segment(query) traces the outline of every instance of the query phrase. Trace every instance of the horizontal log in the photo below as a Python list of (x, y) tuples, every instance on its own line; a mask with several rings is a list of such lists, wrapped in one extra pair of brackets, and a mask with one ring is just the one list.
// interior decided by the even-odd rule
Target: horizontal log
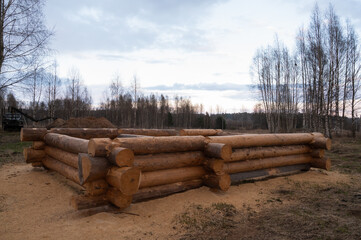
[(200, 179), (194, 179), (196, 180), (192, 180), (181, 182), (180, 182), (169, 184), (159, 186), (149, 187), (137, 190), (139, 191), (133, 195), (133, 202), (139, 202), (148, 200), (167, 196), (173, 194), (186, 191), (192, 189), (198, 188), (202, 186), (204, 182)]
[(134, 154), (132, 150), (125, 148), (120, 147), (116, 147), (112, 149), (111, 148), (108, 158), (109, 162), (120, 167), (128, 167), (133, 166), (134, 162)]
[(47, 129), (45, 128), (22, 128), (20, 134), (20, 140), (23, 141), (43, 141), (43, 139), (46, 133), (47, 133)]
[(45, 156), (46, 155), (44, 150), (36, 150), (32, 148), (24, 148), (23, 153), (24, 158), (26, 162), (26, 163), (41, 162), (42, 160)]
[(270, 177), (280, 176), (298, 173), (298, 172), (305, 171), (309, 170), (310, 166), (310, 164), (305, 163), (307, 164), (301, 164), (286, 166), (272, 168), (257, 170), (253, 171), (230, 174), (230, 176), (232, 184), (236, 184), (247, 180), (258, 180)]
[(97, 157), (105, 157), (109, 155), (110, 148), (111, 149), (112, 149), (116, 146), (113, 146), (112, 141), (110, 138), (94, 138), (90, 140), (89, 141), (88, 147), (87, 151), (90, 156)]
[(73, 153), (87, 153), (88, 149), (88, 144), (89, 140), (82, 139), (68, 136), (55, 133), (49, 133), (45, 135), (44, 140), (47, 145), (58, 148), (65, 151)]
[(271, 146), (281, 146), (292, 145), (309, 144), (314, 138), (313, 134), (307, 133), (294, 133), (292, 134), (247, 134), (241, 135), (219, 136), (211, 136), (206, 140), (210, 143), (221, 143), (230, 145), (233, 149), (238, 148), (250, 147)]
[(141, 173), (139, 169), (134, 167), (126, 167), (120, 168), (116, 167), (112, 167), (106, 176), (106, 180), (111, 186), (115, 187), (119, 190), (125, 195), (131, 195), (135, 193), (136, 193), (139, 188), (140, 179), (141, 177)]
[(131, 134), (122, 134), (118, 135), (118, 138), (138, 138), (151, 137), (149, 136), (141, 135)]
[(135, 166), (141, 169), (142, 172), (155, 171), (159, 170), (177, 168), (201, 165), (205, 159), (203, 152), (199, 151), (194, 151), (190, 152), (170, 153), (149, 154), (147, 155), (135, 155), (134, 166)]
[(226, 161), (228, 161), (231, 159), (232, 153), (232, 149), (230, 145), (228, 145), (220, 143), (207, 143), (205, 147), (205, 155), (209, 157), (214, 158), (222, 159)]
[(314, 148), (318, 148), (322, 149), (331, 150), (332, 144), (332, 143), (331, 139), (323, 137), (317, 137), (311, 142), (311, 146)]
[(231, 162), (249, 160), (254, 159), (258, 159), (271, 157), (275, 157), (293, 155), (308, 153), (312, 151), (311, 147), (307, 145), (295, 145), (291, 146), (287, 146), (265, 147), (255, 147), (247, 148), (235, 149), (232, 154), (231, 159), (228, 161), (226, 159), (226, 162)]
[(138, 129), (128, 128), (124, 128), (119, 131), (122, 134), (131, 134), (149, 136), (173, 136), (177, 135), (177, 131), (174, 129)]
[(203, 179), (205, 185), (209, 187), (223, 191), (227, 191), (229, 188), (231, 184), (231, 182), (230, 175), (225, 173), (221, 175), (209, 174), (204, 176)]
[(78, 154), (79, 173), (78, 171), (80, 182), (82, 185), (88, 182), (89, 182), (101, 179), (105, 179), (106, 176), (111, 166), (111, 165), (106, 158), (100, 157), (92, 157), (85, 153)]
[(71, 201), (70, 199), (70, 204), (75, 210), (79, 210), (93, 208), (106, 205), (110, 203), (105, 195), (95, 196), (87, 196), (79, 195), (77, 196), (72, 196)]
[(212, 136), (216, 135), (221, 132), (223, 131), (221, 130), (217, 129), (181, 129), (179, 133), (181, 137), (182, 136)]
[(67, 165), (49, 156), (46, 156), (43, 160), (43, 165), (49, 169), (51, 169), (59, 173), (65, 177), (69, 179), (78, 184), (80, 184), (79, 175), (78, 176), (78, 171), (77, 169)]
[(197, 151), (204, 151), (205, 141), (204, 143), (205, 138), (201, 136), (171, 136), (169, 137), (161, 137), (139, 138), (127, 138), (129, 139), (116, 138), (113, 143), (121, 147), (127, 148), (133, 150), (134, 154), (143, 154), (166, 153), (176, 152)]
[(43, 167), (43, 163), (41, 162), (33, 162), (31, 163), (32, 167), (38, 167), (36, 168)]
[(312, 160), (312, 156), (309, 155), (311, 154), (301, 154), (297, 155), (283, 156), (277, 157), (267, 158), (249, 161), (244, 161), (225, 163), (225, 172), (230, 173), (234, 173), (252, 171), (263, 169), (279, 167), (284, 166), (301, 164), (310, 163)]
[(157, 171), (150, 172), (146, 172), (142, 173), (142, 175), (140, 183), (140, 189), (143, 188), (162, 185), (174, 183), (178, 182), (182, 182), (190, 180), (199, 179), (203, 177), (206, 173), (205, 169), (202, 167), (184, 167), (186, 168), (169, 169)]
[(311, 162), (311, 167), (323, 169), (329, 171), (331, 168), (331, 160), (328, 158), (313, 158)]
[(109, 201), (113, 204), (121, 209), (123, 209), (129, 207), (132, 201), (132, 196), (130, 195), (126, 195), (122, 194), (119, 190), (113, 187), (110, 187), (108, 190), (106, 195)]
[(70, 166), (74, 168), (78, 169), (78, 154), (72, 153), (70, 153), (54, 147), (46, 146), (45, 149), (45, 153), (49, 156)]
[(102, 195), (106, 194), (107, 191), (109, 186), (108, 187), (108, 183), (103, 179), (98, 179), (100, 180), (97, 180), (90, 182), (84, 184), (85, 190), (86, 190), (86, 194), (90, 196), (95, 196)]
[(220, 159), (206, 159), (204, 162), (205, 167), (209, 170), (217, 175), (223, 175), (224, 173), (224, 160)]
[(33, 149), (38, 150), (42, 150), (44, 149), (46, 145), (44, 141), (33, 141), (32, 146)]
[(118, 129), (116, 128), (53, 128), (48, 131), (50, 133), (56, 133), (60, 134), (84, 139), (99, 138), (110, 138), (112, 139), (117, 137), (118, 135)]
[(325, 155), (325, 150), (323, 149), (312, 149), (310, 153), (312, 157), (317, 158), (323, 158)]

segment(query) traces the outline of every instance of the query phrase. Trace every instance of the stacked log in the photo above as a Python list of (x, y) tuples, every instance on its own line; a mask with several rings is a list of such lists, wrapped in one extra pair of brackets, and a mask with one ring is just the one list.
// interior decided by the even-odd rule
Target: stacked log
[[(177, 131), (174, 129), (142, 129), (126, 128), (122, 128), (124, 129), (119, 129), (118, 133), (121, 134), (141, 135), (146, 136), (158, 136), (156, 137), (163, 136), (175, 136), (177, 135)], [(104, 135), (103, 137), (105, 137)]]
[(298, 134), (265, 134), (261, 135), (255, 134), (236, 135), (216, 137), (210, 137), (206, 140), (210, 143), (220, 143), (232, 145), (232, 153), (230, 159), (225, 159), (224, 171), (231, 175), (232, 183), (237, 183), (248, 179), (271, 176), (280, 175), (287, 173), (293, 173), (297, 171), (307, 170), (311, 167), (321, 168), (326, 170), (330, 169), (331, 164), (329, 159), (324, 158), (324, 149), (329, 150), (331, 147), (331, 140), (318, 133), (302, 133)]
[[(331, 149), (331, 141), (319, 133), (279, 134), (266, 134), (260, 135), (254, 134), (219, 136), (220, 131), (211, 129), (184, 129), (180, 131), (180, 136), (173, 136), (174, 131), (164, 131), (139, 129), (133, 130), (122, 129), (118, 132), (113, 129), (54, 129), (50, 130), (29, 128), (21, 130), (21, 140), (26, 141), (33, 141), (32, 147), (24, 149), (24, 155), (25, 161), (35, 167), (45, 167), (53, 170), (85, 188), (85, 195), (72, 198), (71, 203), (76, 209), (81, 209), (103, 205), (110, 203), (120, 208), (126, 208), (132, 203), (166, 196), (172, 194), (200, 187), (204, 185), (216, 190), (227, 191), (232, 183), (238, 183), (245, 180), (295, 173), (314, 167), (329, 170), (331, 165), (330, 160), (324, 157), (325, 150)], [(119, 132), (132, 137), (117, 137)], [(133, 135), (142, 133), (148, 136)]]

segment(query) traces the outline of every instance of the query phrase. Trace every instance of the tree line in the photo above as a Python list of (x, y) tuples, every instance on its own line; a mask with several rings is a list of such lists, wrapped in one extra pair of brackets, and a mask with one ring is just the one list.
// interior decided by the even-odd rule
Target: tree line
[(351, 117), (351, 126), (352, 136), (356, 135), (360, 98), (360, 71), (361, 67), (360, 56), (360, 46), (358, 35), (349, 20), (342, 22), (331, 5), (325, 12), (321, 12), (316, 3), (312, 13), (308, 27), (301, 27), (296, 38), (296, 49), (292, 52), (276, 38), (275, 43), (265, 48), (258, 49), (254, 57), (251, 72), (257, 83), (266, 117), (269, 130), (273, 132), (290, 132), (296, 129), (298, 112), (302, 112), (302, 126), (305, 131), (321, 131), (331, 138), (333, 133), (340, 135), (345, 128), (347, 116)]

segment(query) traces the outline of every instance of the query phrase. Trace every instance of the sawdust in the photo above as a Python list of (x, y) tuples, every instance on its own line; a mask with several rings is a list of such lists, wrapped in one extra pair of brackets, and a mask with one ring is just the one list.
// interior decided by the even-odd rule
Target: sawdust
[(66, 121), (60, 118), (57, 119), (52, 123), (47, 126), (47, 129), (54, 128), (115, 128), (115, 127), (110, 121), (103, 117), (99, 118), (91, 117), (87, 117), (83, 118), (70, 118), (70, 119)]
[[(295, 175), (233, 186), (225, 194), (210, 191), (207, 187), (197, 189), (146, 202), (134, 204), (124, 211), (135, 215), (121, 213), (117, 214), (108, 212), (103, 212), (91, 215), (86, 211), (76, 211), (68, 204), (72, 195), (81, 191), (75, 184), (56, 173), (41, 169), (35, 169), (28, 165), (21, 163), (6, 164), (0, 168), (0, 233), (1, 239), (116, 239), (176, 239), (180, 238), (182, 231), (174, 222), (175, 217), (181, 213), (192, 204), (201, 204), (205, 206), (220, 202), (230, 204), (238, 209), (251, 208), (255, 211), (262, 211), (265, 207), (272, 208), (274, 203), (269, 201), (275, 191), (287, 190), (297, 182), (317, 184), (326, 186), (331, 183), (348, 182), (348, 176), (335, 172), (326, 172), (315, 170)], [(259, 202), (270, 203), (261, 206)]]

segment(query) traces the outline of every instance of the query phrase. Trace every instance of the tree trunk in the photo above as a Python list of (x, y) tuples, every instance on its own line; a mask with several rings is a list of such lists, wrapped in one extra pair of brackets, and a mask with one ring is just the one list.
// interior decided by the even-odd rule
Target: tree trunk
[(231, 159), (232, 153), (232, 149), (230, 145), (228, 145), (220, 143), (207, 143), (205, 147), (205, 155), (209, 157), (222, 159), (226, 161), (228, 161)]
[(89, 142), (87, 152), (90, 153), (88, 154), (94, 157), (104, 157), (108, 155), (109, 154), (109, 150), (115, 146), (112, 146), (112, 140), (109, 138), (96, 138), (89, 140)]
[(261, 169), (273, 168), (277, 167), (293, 165), (309, 163), (312, 161), (312, 156), (309, 154), (301, 154), (297, 155), (284, 156), (269, 158), (261, 159), (250, 161), (245, 161), (226, 163), (225, 166), (225, 170), (226, 172), (232, 174), (230, 173), (244, 172), (253, 171)]
[(70, 166), (77, 169), (79, 168), (78, 163), (78, 154), (70, 153), (54, 147), (46, 146), (45, 149), (45, 153), (49, 156)]
[(107, 182), (103, 179), (99, 179), (91, 182), (85, 183), (84, 186), (86, 190), (86, 194), (91, 196), (95, 196), (104, 195), (109, 187)]
[(45, 156), (46, 155), (44, 150), (36, 150), (32, 148), (24, 148), (23, 153), (26, 163), (41, 162), (42, 160)]
[(49, 133), (45, 135), (44, 140), (47, 145), (55, 147), (68, 152), (75, 153), (87, 153), (88, 151), (88, 142), (90, 141), (82, 139), (68, 136), (54, 133)]
[(45, 142), (41, 141), (33, 141), (32, 148), (36, 150), (42, 150), (44, 149), (46, 145)]
[(163, 197), (176, 193), (177, 193), (200, 187), (203, 185), (203, 181), (200, 179), (194, 179), (196, 180), (192, 180), (181, 182), (180, 182), (169, 184), (159, 186), (149, 187), (141, 189), (139, 189), (137, 193), (133, 195), (133, 202), (139, 202), (156, 198)]
[(108, 190), (106, 195), (109, 201), (113, 204), (121, 209), (123, 209), (129, 207), (132, 201), (132, 197), (133, 196), (129, 195), (130, 196), (122, 194), (119, 190), (113, 187), (110, 187)]
[(154, 136), (175, 136), (177, 135), (177, 131), (174, 129), (144, 129), (122, 128), (124, 129), (120, 129), (119, 133), (122, 134), (133, 134), (137, 135)]
[(266, 147), (257, 147), (249, 148), (235, 149), (233, 152), (230, 160), (224, 162), (231, 162), (248, 160), (255, 159), (259, 159), (271, 157), (275, 157), (293, 155), (307, 153), (312, 151), (311, 147), (307, 145), (296, 145), (292, 146), (288, 146)]
[(145, 154), (162, 153), (194, 151), (203, 151), (205, 144), (205, 138), (201, 136), (172, 136), (170, 137), (162, 137), (140, 138), (134, 138), (128, 139), (116, 138), (113, 143), (116, 145), (133, 150), (134, 154)]
[(227, 191), (229, 188), (231, 184), (231, 182), (230, 175), (225, 173), (221, 175), (216, 175), (210, 174), (203, 177), (204, 184), (209, 187), (220, 190), (225, 191)]
[(221, 136), (214, 136), (207, 139), (209, 143), (221, 143), (230, 145), (233, 149), (237, 148), (252, 147), (263, 146), (292, 145), (307, 144), (311, 142), (314, 138), (313, 134), (305, 133), (297, 133), (295, 134), (247, 134), (243, 135)]
[(54, 159), (49, 156), (46, 156), (43, 161), (44, 166), (55, 171), (59, 173), (65, 177), (69, 179), (78, 184), (80, 184), (79, 176), (78, 174), (78, 170), (61, 162)]
[(203, 167), (187, 167), (183, 168), (171, 169), (149, 172), (142, 173), (142, 175), (139, 188), (143, 188), (161, 185), (185, 181), (202, 178), (206, 173), (206, 172)]
[(20, 134), (20, 140), (23, 141), (43, 141), (45, 134), (47, 134), (47, 129), (45, 128), (22, 128)]
[(85, 153), (81, 153), (78, 155), (79, 169), (79, 174), (80, 182), (82, 185), (85, 183), (101, 179), (105, 179), (106, 176), (111, 166), (107, 159), (106, 158), (98, 157), (92, 157)]
[(78, 196), (73, 196), (70, 201), (70, 205), (76, 210), (81, 210), (86, 209), (93, 208), (106, 205), (110, 203), (105, 195), (97, 196), (86, 196), (80, 195)]
[(133, 166), (134, 160), (134, 154), (132, 150), (126, 148), (118, 147), (114, 147), (110, 152), (108, 159), (111, 163), (118, 166), (119, 167), (128, 167)]
[(118, 129), (116, 128), (53, 128), (48, 132), (51, 133), (56, 133), (60, 134), (84, 139), (99, 138), (110, 138), (112, 139), (117, 137), (118, 135)]
[(329, 171), (331, 168), (331, 160), (328, 158), (313, 158), (311, 162), (311, 167), (323, 169)]
[(168, 153), (151, 154), (147, 155), (135, 155), (134, 166), (135, 166), (141, 169), (142, 172), (154, 171), (166, 169), (170, 169), (177, 168), (201, 165), (205, 159), (203, 152), (199, 151), (192, 152)]
[(138, 168), (130, 167), (126, 167), (120, 168), (114, 167), (109, 170), (109, 171), (106, 177), (106, 181), (112, 186), (115, 187), (123, 193), (121, 194), (128, 195), (132, 195), (136, 193), (139, 187), (140, 180), (141, 176), (141, 172)]
[(212, 136), (217, 135), (217, 134), (222, 132), (222, 130), (210, 129), (181, 129), (179, 133), (181, 137), (182, 136)]

